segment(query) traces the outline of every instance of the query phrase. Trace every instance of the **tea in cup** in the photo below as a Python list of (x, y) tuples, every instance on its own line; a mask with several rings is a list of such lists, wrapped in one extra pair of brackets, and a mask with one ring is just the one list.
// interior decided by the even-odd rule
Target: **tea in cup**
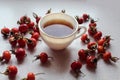
[[(74, 40), (79, 37), (86, 32), (86, 27), (82, 26), (80, 26), (76, 20), (76, 19), (69, 15), (64, 13), (51, 13), (46, 15), (42, 18), (41, 19), (39, 25), (39, 26), (41, 37), (46, 44), (52, 49), (57, 50), (61, 50), (65, 48), (71, 44), (73, 40)], [(84, 29), (84, 30), (81, 34), (80, 31), (77, 31), (80, 29)]]

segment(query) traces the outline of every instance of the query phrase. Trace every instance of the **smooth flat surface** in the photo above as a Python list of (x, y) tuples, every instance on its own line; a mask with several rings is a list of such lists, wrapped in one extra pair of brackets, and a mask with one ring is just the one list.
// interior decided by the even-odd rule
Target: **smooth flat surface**
[[(0, 29), (5, 26), (9, 27), (10, 28), (14, 27), (18, 27), (17, 23), (16, 23), (18, 19), (22, 16), (26, 14), (34, 20), (32, 16), (32, 12), (34, 12), (41, 16), (45, 16), (44, 15), (49, 8), (52, 8), (53, 13), (54, 12), (58, 12), (65, 8), (66, 12), (72, 16), (78, 15), (82, 15), (83, 13), (87, 13), (91, 15), (95, 19), (99, 18), (99, 20), (97, 23), (98, 30), (102, 31), (104, 36), (105, 35), (111, 35), (112, 39), (115, 39), (110, 43), (112, 44), (109, 50), (112, 54), (113, 56), (117, 56), (120, 57), (120, 31), (120, 15), (119, 17), (120, 12), (119, 7), (120, 9), (120, 4), (119, 6), (120, 1), (118, 0), (52, 0), (54, 1), (46, 0), (18, 0), (0, 0)], [(79, 49), (86, 48), (86, 46), (81, 43), (80, 39), (76, 39), (68, 48), (62, 51), (53, 51), (47, 47), (45, 43), (43, 42), (38, 42), (38, 44), (36, 48), (33, 52), (27, 51), (28, 56), (26, 58), (23, 63), (19, 64), (16, 60), (15, 56), (13, 54), (11, 61), (7, 64), (0, 64), (0, 72), (3, 72), (6, 68), (7, 66), (12, 64), (17, 66), (19, 70), (18, 75), (17, 75), (15, 80), (19, 80), (22, 78), (26, 77), (27, 73), (30, 72), (38, 73), (39, 72), (43, 72), (46, 74), (42, 75), (36, 76), (36, 80), (76, 80), (76, 78), (71, 75), (70, 72), (70, 65), (73, 61), (78, 59), (77, 53)], [(81, 70), (86, 76), (84, 77), (79, 77), (78, 80), (120, 80), (120, 61), (114, 64), (107, 64), (102, 60), (101, 59), (98, 63), (97, 69), (94, 71), (88, 70), (84, 64)], [(49, 60), (51, 62), (45, 65), (41, 65), (39, 61), (32, 63), (33, 58), (34, 60), (34, 55), (38, 54), (43, 51), (47, 52), (49, 56), (53, 56), (54, 57), (54, 61)], [(0, 36), (0, 54), (5, 50), (10, 50), (11, 46), (9, 45), (8, 41), (3, 39), (1, 33)], [(0, 80), (10, 80), (7, 76), (1, 75), (0, 76)], [(84, 26), (88, 27), (87, 25)]]

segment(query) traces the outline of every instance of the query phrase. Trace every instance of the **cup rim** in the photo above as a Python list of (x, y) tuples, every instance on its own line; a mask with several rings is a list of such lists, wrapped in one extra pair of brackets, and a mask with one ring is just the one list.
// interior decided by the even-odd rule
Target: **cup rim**
[[(69, 37), (73, 35), (77, 32), (78, 28), (78, 24), (77, 20), (73, 17), (65, 13), (61, 13), (63, 12), (59, 13), (51, 13), (47, 14), (43, 17), (41, 18), (38, 26), (40, 30), (40, 32), (41, 32), (47, 36), (52, 38), (61, 39)], [(76, 27), (74, 31), (70, 34), (65, 36), (59, 37), (54, 36), (50, 35), (43, 31), (42, 27), (41, 26), (41, 21), (46, 17), (51, 15), (55, 15), (53, 14), (63, 14), (72, 18), (73, 18), (76, 24)]]

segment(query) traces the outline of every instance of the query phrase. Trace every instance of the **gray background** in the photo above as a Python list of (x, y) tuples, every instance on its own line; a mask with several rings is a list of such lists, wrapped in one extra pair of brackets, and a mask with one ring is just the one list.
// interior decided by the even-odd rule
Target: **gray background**
[[(120, 42), (119, 44), (120, 38), (120, 21), (120, 9), (119, 11), (120, 5), (119, 6), (120, 1), (118, 0), (0, 0), (0, 29), (5, 26), (10, 28), (19, 26), (16, 23), (18, 19), (22, 16), (26, 14), (27, 15), (34, 21), (33, 17), (32, 16), (32, 12), (34, 12), (41, 16), (45, 16), (44, 15), (49, 8), (52, 8), (53, 13), (54, 12), (58, 12), (63, 9), (65, 9), (67, 13), (71, 15), (72, 16), (78, 15), (82, 15), (83, 13), (87, 13), (91, 15), (95, 19), (99, 18), (99, 19), (97, 23), (98, 30), (102, 31), (104, 36), (105, 35), (111, 35), (112, 39), (111, 44), (112, 44), (109, 50), (112, 54), (113, 56), (117, 56), (120, 57), (120, 49), (119, 51)], [(28, 72), (32, 72), (36, 73), (40, 72), (44, 72), (46, 74), (42, 75), (36, 76), (36, 80), (76, 80), (76, 78), (71, 75), (70, 72), (70, 66), (71, 62), (72, 62), (78, 58), (77, 53), (79, 49), (86, 48), (86, 46), (81, 43), (80, 39), (76, 39), (68, 48), (63, 51), (57, 51), (55, 52), (48, 48), (44, 42), (38, 42), (38, 44), (36, 48), (33, 52), (31, 52), (27, 50), (27, 54), (28, 54), (24, 62), (20, 64), (17, 62), (15, 57), (13, 54), (11, 61), (7, 64), (0, 64), (0, 72), (3, 72), (6, 68), (7, 66), (12, 64), (17, 66), (19, 70), (18, 75), (17, 75), (15, 80), (19, 80), (27, 75)], [(119, 77), (120, 69), (120, 61), (114, 64), (105, 64), (103, 60), (99, 60), (97, 68), (96, 71), (92, 71), (87, 69), (85, 64), (82, 68), (81, 71), (87, 76), (83, 77), (79, 77), (78, 80), (120, 80), (120, 75)], [(34, 60), (34, 55), (38, 54), (43, 51), (47, 52), (49, 56), (53, 56), (54, 57), (54, 61), (49, 60), (51, 62), (45, 65), (41, 65), (39, 61), (32, 63), (33, 58)], [(8, 42), (8, 41), (3, 39), (1, 33), (0, 36), (0, 49), (1, 53), (0, 54), (5, 50), (10, 50), (11, 48)], [(0, 73), (0, 80), (9, 80), (8, 76), (2, 75)], [(89, 26), (85, 24), (83, 24), (87, 27)]]

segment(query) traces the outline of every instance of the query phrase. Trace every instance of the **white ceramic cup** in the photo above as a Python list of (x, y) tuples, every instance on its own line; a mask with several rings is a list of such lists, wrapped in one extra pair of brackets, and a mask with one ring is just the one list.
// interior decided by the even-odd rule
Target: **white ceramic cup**
[[(70, 45), (71, 42), (77, 38), (78, 38), (86, 32), (86, 27), (82, 26), (80, 26), (76, 20), (76, 19), (69, 15), (64, 13), (52, 13), (48, 14), (41, 18), (40, 23), (39, 21), (39, 26), (41, 37), (46, 44), (52, 49), (55, 50), (61, 50), (65, 48)], [(46, 22), (53, 20), (59, 20), (57, 19), (66, 21), (72, 24), (74, 31), (70, 34), (66, 36), (62, 37), (53, 36), (46, 33), (45, 33), (43, 29), (44, 29), (44, 24), (45, 26)], [(85, 31), (82, 31), (82, 34), (79, 30), (78, 32), (78, 29), (82, 29)]]

